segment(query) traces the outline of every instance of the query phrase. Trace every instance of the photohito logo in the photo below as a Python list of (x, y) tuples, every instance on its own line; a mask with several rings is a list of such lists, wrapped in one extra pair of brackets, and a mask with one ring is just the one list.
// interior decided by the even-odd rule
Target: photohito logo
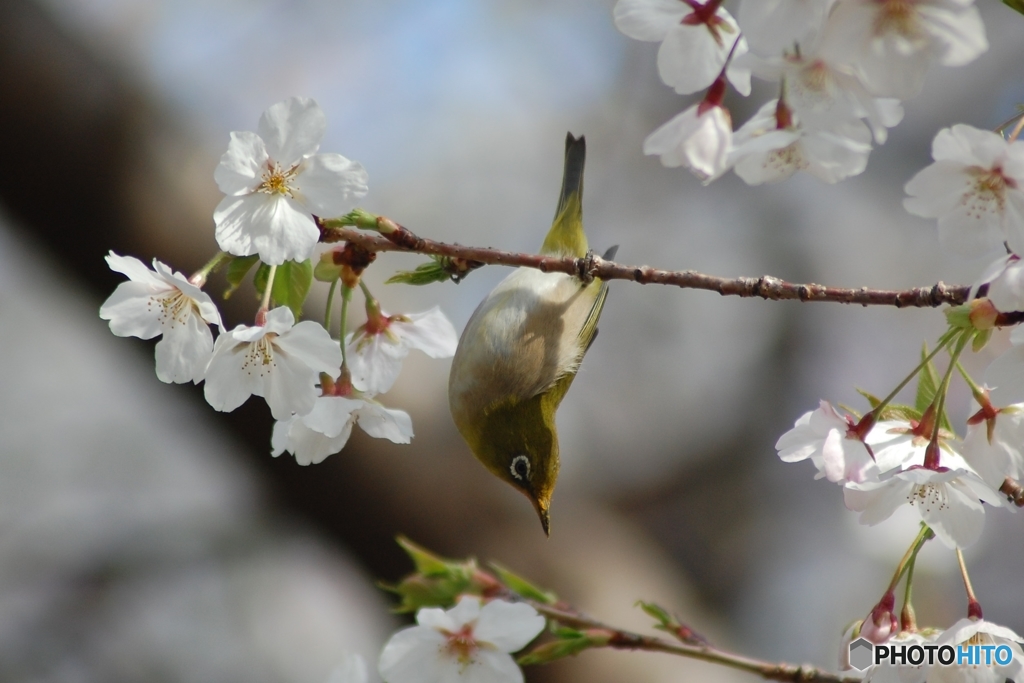
[(1008, 644), (971, 645), (899, 644), (875, 645), (863, 638), (858, 638), (849, 644), (849, 662), (853, 668), (862, 671), (873, 665), (884, 664), (917, 666), (922, 665), (959, 666), (1005, 666), (1011, 663), (1015, 654)]

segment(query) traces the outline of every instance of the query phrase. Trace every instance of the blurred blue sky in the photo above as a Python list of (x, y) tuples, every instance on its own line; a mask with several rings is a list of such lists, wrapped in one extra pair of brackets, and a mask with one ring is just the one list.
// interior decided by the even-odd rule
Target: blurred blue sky
[(608, 3), (564, 2), (481, 3), (470, 0), (396, 0), (368, 3), (341, 3), (331, 0), (278, 1), (202, 0), (52, 0), (50, 5), (62, 17), (93, 36), (103, 49), (130, 63), (163, 101), (186, 114), (215, 142), (226, 140), (228, 130), (253, 129), (261, 112), (272, 103), (294, 94), (316, 98), (328, 114), (329, 128), (322, 147), (359, 159), (372, 159), (371, 177), (383, 178), (396, 168), (436, 156), (440, 147), (452, 144), (451, 129), (436, 124), (451, 110), (502, 126), (502, 119), (543, 116), (554, 111), (588, 112), (608, 94), (627, 40), (613, 29)]

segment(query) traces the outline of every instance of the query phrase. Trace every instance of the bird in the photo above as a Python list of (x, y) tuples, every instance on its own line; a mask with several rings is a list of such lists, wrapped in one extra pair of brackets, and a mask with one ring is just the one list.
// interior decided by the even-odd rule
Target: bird
[[(562, 273), (546, 273), (534, 268), (519, 267), (499, 283), (480, 303), (465, 326), (452, 361), (448, 387), (449, 403), (454, 422), (475, 456), (488, 470), (527, 496), (540, 519), (545, 534), (550, 536), (550, 507), (559, 469), (559, 446), (554, 416), (597, 334), (597, 325), (607, 297), (608, 284), (600, 279)], [(582, 198), (586, 145), (584, 136), (574, 137), (571, 132), (566, 136), (563, 178), (555, 217), (539, 251), (544, 255), (582, 258), (591, 256), (582, 221)], [(604, 259), (613, 259), (618, 246), (606, 250)]]

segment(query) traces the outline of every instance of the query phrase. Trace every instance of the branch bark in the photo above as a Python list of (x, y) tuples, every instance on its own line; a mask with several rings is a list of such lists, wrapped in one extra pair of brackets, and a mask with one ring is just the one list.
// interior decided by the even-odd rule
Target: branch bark
[(735, 654), (716, 648), (706, 643), (694, 644), (670, 641), (658, 637), (639, 634), (609, 626), (591, 618), (563, 604), (551, 605), (532, 600), (527, 600), (538, 612), (567, 626), (584, 630), (608, 631), (611, 635), (607, 647), (615, 649), (637, 650), (667, 653), (722, 665), (757, 675), (766, 680), (794, 683), (860, 683), (860, 678), (847, 678), (807, 665), (796, 665), (766, 661)]
[[(811, 283), (791, 283), (772, 276), (727, 278), (709, 275), (690, 270), (674, 271), (622, 264), (593, 255), (582, 258), (550, 256), (513, 252), (491, 248), (469, 247), (422, 238), (385, 217), (373, 217), (372, 226), (365, 218), (358, 222), (345, 219), (333, 219), (320, 222), (323, 242), (348, 241), (373, 252), (398, 251), (448, 257), (469, 265), (466, 271), (480, 265), (489, 264), (535, 268), (544, 272), (560, 272), (587, 278), (595, 277), (604, 280), (627, 280), (643, 284), (659, 284), (714, 291), (724, 296), (759, 297), (768, 300), (796, 300), (810, 302), (822, 301), (849, 304), (926, 308), (962, 304), (968, 299), (969, 286), (948, 286), (941, 281), (929, 287), (918, 287), (905, 290), (886, 290), (866, 288), (840, 288)], [(379, 233), (369, 232), (355, 228), (354, 223), (377, 229)]]

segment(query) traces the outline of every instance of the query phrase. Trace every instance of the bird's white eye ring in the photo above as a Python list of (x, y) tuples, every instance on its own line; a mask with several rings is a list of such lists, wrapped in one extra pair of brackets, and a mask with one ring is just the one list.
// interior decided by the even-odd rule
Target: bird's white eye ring
[(525, 455), (517, 455), (511, 460), (510, 471), (512, 476), (521, 481), (527, 481), (529, 478), (531, 468), (529, 458)]

